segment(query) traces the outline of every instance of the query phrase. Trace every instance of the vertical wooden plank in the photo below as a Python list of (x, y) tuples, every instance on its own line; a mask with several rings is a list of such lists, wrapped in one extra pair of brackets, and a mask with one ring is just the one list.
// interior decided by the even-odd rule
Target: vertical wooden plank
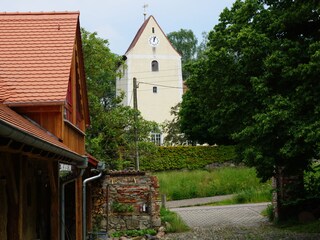
[(76, 179), (75, 184), (75, 195), (76, 213), (76, 238), (77, 240), (81, 240), (83, 239), (82, 236), (82, 177), (80, 177)]
[(56, 186), (56, 191), (55, 191), (51, 189), (51, 240), (59, 240), (59, 232), (60, 228), (59, 224), (60, 216), (60, 211), (59, 205), (60, 207), (59, 196), (59, 163), (57, 162), (52, 162), (52, 167), (48, 167), (52, 172), (48, 174), (51, 175), (52, 181), (54, 181), (54, 185)]
[(4, 168), (6, 169), (8, 177), (8, 180), (10, 185), (10, 189), (9, 193), (12, 197), (12, 201), (14, 201), (14, 204), (18, 204), (19, 199), (18, 198), (19, 194), (18, 183), (16, 179), (13, 159), (11, 158), (14, 158), (10, 155), (9, 157), (7, 154), (3, 157), (5, 158), (4, 164)]
[(87, 197), (86, 195), (87, 202), (86, 200), (87, 206), (87, 210), (86, 219), (87, 227), (88, 231), (92, 231), (92, 212), (93, 208), (92, 203), (92, 188), (91, 184), (89, 185), (87, 185)]
[[(0, 239), (5, 240), (7, 240), (7, 221), (8, 223), (7, 217), (8, 205), (7, 201), (6, 184), (6, 179), (2, 179), (0, 178), (0, 201), (1, 205), (0, 210)], [(0, 173), (0, 177), (1, 177), (1, 171)]]
[(24, 180), (25, 182), (24, 170), (26, 166), (26, 165), (21, 156), (20, 154), (18, 157), (20, 166), (19, 171), (19, 198), (19, 211), (18, 226), (19, 236), (19, 240), (24, 240), (24, 234), (23, 223), (24, 219), (23, 217), (24, 211), (23, 211), (24, 193)]
[(19, 177), (19, 190), (18, 188), (19, 196), (19, 202), (18, 200), (19, 211), (18, 224), (19, 240), (22, 240), (23, 238), (23, 200), (24, 202), (23, 193), (23, 181), (24, 183), (23, 174), (23, 170), (24, 166), (22, 160), (21, 162), (21, 158), (19, 158), (19, 161), (20, 167), (18, 171)]
[(8, 180), (7, 182), (8, 204), (8, 226), (7, 231), (8, 239), (13, 240), (18, 240), (19, 238), (19, 228), (18, 230), (19, 224), (19, 186), (16, 184), (19, 184), (19, 181), (17, 181), (16, 176), (18, 176), (20, 167), (19, 162), (15, 155), (7, 154), (6, 153), (4, 157), (5, 161), (5, 168), (7, 171)]
[(56, 167), (55, 163), (51, 162), (48, 162), (48, 174), (51, 188), (51, 192), (54, 194), (56, 194), (57, 190), (57, 183), (55, 171), (55, 167)]

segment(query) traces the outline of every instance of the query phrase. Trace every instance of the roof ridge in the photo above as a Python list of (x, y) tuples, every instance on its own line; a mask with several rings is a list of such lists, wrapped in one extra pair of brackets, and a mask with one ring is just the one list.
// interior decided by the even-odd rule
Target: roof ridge
[(80, 15), (80, 11), (53, 11), (45, 12), (47, 11), (34, 12), (28, 11), (30, 12), (18, 12), (20, 11), (14, 12), (8, 12), (4, 11), (6, 12), (0, 12), (0, 15), (53, 15), (72, 14), (76, 14)]

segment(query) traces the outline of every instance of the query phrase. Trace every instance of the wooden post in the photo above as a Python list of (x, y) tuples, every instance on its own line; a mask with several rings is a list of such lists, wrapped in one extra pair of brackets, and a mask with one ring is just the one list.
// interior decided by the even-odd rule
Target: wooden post
[[(138, 137), (137, 120), (137, 113), (136, 111), (134, 114), (134, 120), (135, 128), (134, 126), (135, 140), (135, 147), (136, 171), (138, 171), (140, 170), (139, 163), (139, 159), (138, 142)], [(137, 95), (137, 87), (138, 89), (137, 80), (136, 78), (133, 78), (133, 94), (134, 108), (137, 112), (138, 110)]]
[(8, 225), (7, 231), (8, 239), (13, 240), (18, 240), (19, 238), (19, 234), (22, 234), (18, 231), (19, 223), (19, 194), (18, 183), (16, 180), (17, 177), (20, 172), (19, 169), (21, 168), (20, 163), (16, 158), (15, 160), (15, 155), (9, 155), (5, 154), (4, 159), (4, 165), (7, 172), (6, 173), (8, 177), (7, 184), (8, 202), (8, 218), (7, 227)]
[(75, 194), (76, 220), (76, 239), (78, 240), (82, 240), (82, 226), (83, 228), (82, 219), (82, 177), (78, 177), (75, 182)]
[(161, 206), (164, 208), (166, 208), (166, 194), (162, 194), (161, 197)]
[(23, 210), (24, 206), (23, 204), (25, 200), (24, 199), (24, 185), (25, 177), (24, 170), (26, 167), (25, 161), (21, 161), (23, 160), (20, 154), (18, 157), (20, 166), (19, 173), (19, 211), (18, 226), (19, 236), (19, 240), (23, 240), (24, 236), (24, 232), (23, 223), (24, 220), (23, 215), (24, 211)]
[(2, 179), (0, 174), (0, 200), (1, 204), (0, 211), (0, 239), (5, 240), (7, 240), (7, 217), (8, 205), (7, 201), (6, 184), (6, 179)]
[(57, 186), (59, 186), (59, 164), (58, 162), (54, 162), (52, 163), (48, 163), (48, 174), (50, 178), (51, 192), (51, 239), (54, 240), (59, 240), (60, 226), (59, 227), (60, 214), (60, 210), (59, 212), (60, 207), (59, 194), (59, 190)]

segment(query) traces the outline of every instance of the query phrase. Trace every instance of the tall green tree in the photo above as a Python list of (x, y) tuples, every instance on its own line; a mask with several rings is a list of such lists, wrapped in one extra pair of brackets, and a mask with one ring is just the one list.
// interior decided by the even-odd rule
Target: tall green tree
[(219, 23), (209, 35), (208, 47), (204, 58), (189, 66), (190, 78), (186, 81), (189, 91), (184, 95), (180, 113), (182, 129), (192, 140), (211, 143), (238, 143), (240, 156), (248, 165), (256, 167), (259, 176), (264, 180), (274, 175), (275, 166), (282, 167), (287, 174), (298, 174), (309, 166), (312, 158), (319, 157), (320, 147), (320, 85), (318, 80), (320, 69), (320, 34), (319, 30), (320, 22), (320, 10), (318, 1), (308, 0), (303, 1), (249, 0), (243, 1), (237, 0), (231, 9), (225, 9), (221, 14)]
[(197, 45), (198, 41), (192, 30), (181, 29), (178, 31), (176, 31), (168, 33), (167, 36), (169, 40), (176, 50), (181, 55), (182, 67), (183, 79), (185, 79), (189, 76), (184, 66), (188, 63), (196, 58), (197, 49)]
[[(88, 92), (91, 125), (86, 132), (86, 147), (88, 152), (100, 160), (106, 162), (110, 168), (121, 168), (125, 166), (132, 166), (134, 161), (135, 143), (135, 137), (134, 128), (139, 129), (138, 136), (143, 153), (147, 153), (151, 148), (148, 144), (149, 133), (157, 128), (156, 123), (147, 121), (142, 118), (139, 112), (129, 107), (125, 107), (120, 104), (122, 98), (116, 96), (115, 81), (118, 73), (117, 68), (121, 62), (121, 58), (110, 51), (107, 40), (98, 37), (96, 32), (91, 33), (81, 28), (82, 38), (82, 43)], [(137, 115), (137, 121), (133, 120)]]
[(181, 104), (182, 103), (178, 103), (178, 104), (171, 108), (170, 114), (174, 117), (171, 121), (167, 120), (163, 123), (162, 127), (163, 131), (165, 134), (164, 140), (164, 144), (169, 146), (176, 145), (183, 145), (188, 143), (188, 139), (186, 137), (184, 133), (181, 133), (180, 128), (180, 119), (179, 112)]

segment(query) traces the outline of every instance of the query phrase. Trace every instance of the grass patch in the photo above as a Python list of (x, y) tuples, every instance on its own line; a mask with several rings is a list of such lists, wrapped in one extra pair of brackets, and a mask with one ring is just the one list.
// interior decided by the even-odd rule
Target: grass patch
[(161, 220), (163, 223), (167, 223), (166, 226), (166, 232), (170, 233), (177, 232), (184, 232), (190, 230), (190, 229), (181, 218), (177, 213), (176, 215), (176, 213), (164, 208), (161, 208), (160, 212)]
[(303, 224), (299, 223), (295, 221), (287, 222), (284, 224), (279, 224), (278, 227), (292, 232), (303, 233), (320, 233), (320, 220), (317, 220), (315, 221)]
[(253, 188), (249, 188), (238, 193), (237, 194), (234, 198), (235, 203), (240, 203), (238, 204), (245, 203), (253, 203), (266, 202), (270, 202), (272, 199), (271, 189), (269, 188), (265, 188), (264, 186), (258, 187), (260, 186), (257, 186)]
[(166, 194), (168, 200), (177, 200), (221, 195), (232, 194), (238, 194), (236, 203), (270, 201), (271, 199), (271, 182), (261, 183), (257, 177), (254, 169), (245, 167), (227, 167), (225, 168), (221, 168), (209, 171), (204, 170), (182, 171), (175, 171), (155, 173), (159, 179), (160, 185), (160, 194)]

